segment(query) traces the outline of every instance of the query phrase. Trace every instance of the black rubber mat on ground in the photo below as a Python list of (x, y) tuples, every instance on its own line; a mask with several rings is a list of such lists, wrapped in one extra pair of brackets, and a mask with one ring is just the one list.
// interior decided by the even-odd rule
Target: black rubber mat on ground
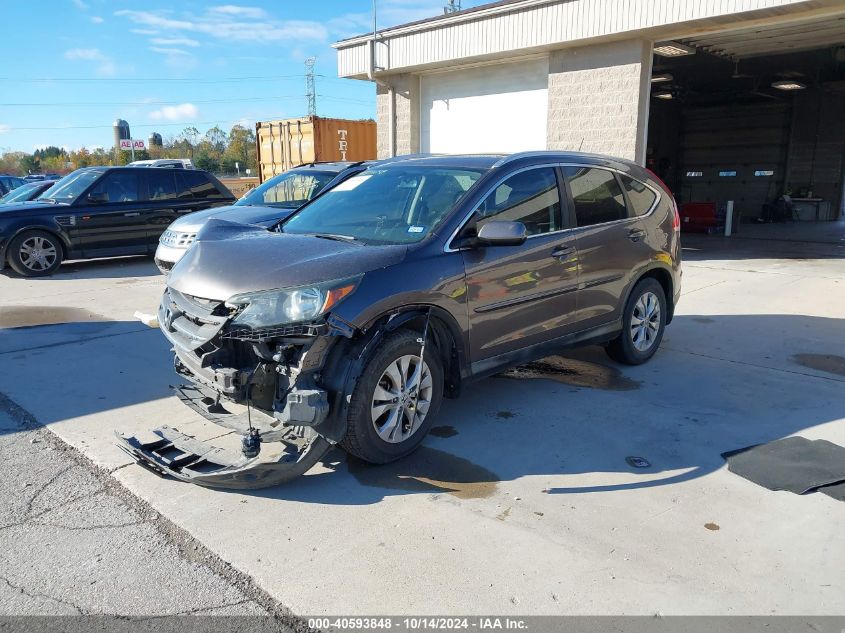
[(845, 483), (841, 483), (828, 486), (820, 487), (817, 491), (825, 494), (837, 500), (841, 501), (845, 501)]
[(770, 490), (786, 490), (801, 495), (825, 486), (829, 490), (819, 490), (833, 497), (844, 500), (845, 487), (845, 448), (824, 440), (810, 440), (800, 437), (790, 437), (721, 454), (726, 460), (730, 471)]

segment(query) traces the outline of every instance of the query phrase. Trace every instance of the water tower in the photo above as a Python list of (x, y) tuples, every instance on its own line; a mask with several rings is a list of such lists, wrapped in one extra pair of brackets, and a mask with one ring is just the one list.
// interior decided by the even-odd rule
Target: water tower
[(157, 147), (163, 147), (163, 140), (161, 134), (156, 132), (152, 132), (148, 138), (148, 145), (150, 148)]
[(113, 122), (114, 140), (114, 146), (117, 150), (120, 144), (120, 140), (130, 139), (131, 137), (129, 125), (125, 120), (118, 119)]

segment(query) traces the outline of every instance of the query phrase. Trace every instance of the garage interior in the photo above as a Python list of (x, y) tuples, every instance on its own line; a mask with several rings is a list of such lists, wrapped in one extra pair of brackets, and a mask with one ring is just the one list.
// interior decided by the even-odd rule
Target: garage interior
[(800, 237), (821, 241), (841, 241), (845, 236), (845, 223), (841, 222), (845, 203), (845, 40), (845, 17), (828, 18), (776, 27), (760, 27), (656, 44), (653, 64), (646, 164), (672, 188), (681, 206), (685, 231), (711, 233), (723, 231), (726, 203), (734, 200), (734, 230), (746, 235)]

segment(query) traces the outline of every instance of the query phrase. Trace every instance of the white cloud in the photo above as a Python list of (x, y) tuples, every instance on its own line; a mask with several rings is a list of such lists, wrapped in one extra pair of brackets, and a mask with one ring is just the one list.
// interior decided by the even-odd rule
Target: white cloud
[(141, 35), (158, 35), (160, 31), (149, 29), (130, 29), (130, 32)]
[(0, 134), (3, 134), (7, 133), (11, 131), (11, 127), (7, 124), (0, 124)]
[(173, 19), (163, 11), (117, 10), (114, 15), (127, 18), (136, 25), (158, 29), (166, 36), (179, 37), (186, 33), (203, 34), (214, 38), (232, 41), (263, 42), (290, 40), (324, 42), (328, 36), (328, 31), (322, 23), (314, 21), (296, 20), (277, 20), (268, 16), (256, 21), (243, 13), (256, 10), (255, 8), (227, 5), (223, 7), (215, 7), (197, 15), (189, 15), (184, 19)]
[(97, 48), (77, 48), (65, 51), (64, 57), (69, 60), (74, 61), (93, 62), (97, 64), (97, 73), (103, 76), (110, 76), (115, 74), (116, 68), (114, 62)]
[(181, 46), (196, 47), (200, 46), (200, 42), (196, 40), (188, 38), (151, 38), (151, 43), (157, 46)]
[(151, 120), (158, 121), (187, 121), (198, 118), (199, 112), (198, 108), (191, 103), (185, 103), (174, 106), (165, 106), (148, 114)]
[(90, 19), (91, 22), (95, 24), (100, 24), (104, 23), (104, 19), (102, 17), (98, 16), (92, 16)]
[(73, 3), (78, 9), (83, 10), (87, 10), (89, 7), (87, 3), (82, 0), (72, 0)]
[(149, 50), (154, 53), (164, 56), (166, 65), (181, 71), (186, 71), (194, 68), (197, 64), (197, 58), (187, 51), (178, 48), (153, 46)]
[(236, 16), (253, 19), (260, 19), (266, 17), (267, 13), (262, 8), (231, 5), (223, 5), (221, 6), (211, 7), (208, 12), (232, 16)]

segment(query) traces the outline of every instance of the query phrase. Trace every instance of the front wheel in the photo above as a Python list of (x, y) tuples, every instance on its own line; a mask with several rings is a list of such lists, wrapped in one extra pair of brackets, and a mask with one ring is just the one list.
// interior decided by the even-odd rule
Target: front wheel
[(662, 286), (654, 278), (646, 278), (637, 283), (626, 302), (623, 315), (623, 329), (619, 336), (608, 344), (606, 351), (613, 360), (630, 365), (636, 365), (644, 363), (656, 353), (664, 333), (667, 314), (665, 294)]
[(444, 373), (437, 349), (431, 341), (427, 341), (423, 363), (420, 358), (421, 345), (417, 333), (407, 330), (399, 330), (386, 336), (368, 361), (353, 391), (348, 412), (347, 433), (341, 445), (348, 452), (368, 462), (379, 464), (387, 463), (408, 455), (423, 441), (442, 402)]
[(31, 277), (48, 275), (56, 271), (62, 262), (62, 248), (59, 239), (52, 234), (42, 231), (26, 231), (13, 239), (9, 245), (8, 260), (14, 271), (23, 276)]

